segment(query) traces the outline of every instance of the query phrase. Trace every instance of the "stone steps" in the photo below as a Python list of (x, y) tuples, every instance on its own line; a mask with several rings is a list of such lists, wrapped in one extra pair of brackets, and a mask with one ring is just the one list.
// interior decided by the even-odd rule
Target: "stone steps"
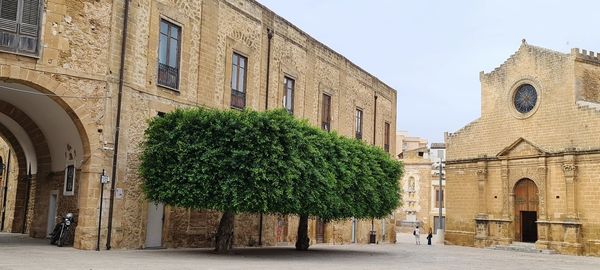
[(556, 254), (556, 252), (552, 250), (543, 250), (537, 249), (535, 248), (535, 244), (532, 243), (514, 242), (512, 244), (508, 245), (498, 245), (490, 247), (490, 249), (497, 250), (511, 251), (515, 252), (532, 253), (555, 254)]

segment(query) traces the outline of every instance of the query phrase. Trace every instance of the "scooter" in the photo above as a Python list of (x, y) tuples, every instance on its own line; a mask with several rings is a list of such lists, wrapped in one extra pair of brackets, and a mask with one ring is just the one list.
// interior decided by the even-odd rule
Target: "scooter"
[(74, 222), (74, 217), (73, 213), (67, 213), (65, 217), (63, 217), (61, 222), (56, 225), (53, 231), (50, 236), (50, 245), (56, 245), (62, 247), (66, 242), (71, 240), (73, 234), (72, 229)]

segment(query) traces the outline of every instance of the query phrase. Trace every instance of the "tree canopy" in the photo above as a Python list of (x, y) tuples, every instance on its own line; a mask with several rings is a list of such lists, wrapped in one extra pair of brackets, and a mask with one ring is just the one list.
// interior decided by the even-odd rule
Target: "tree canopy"
[(209, 209), (233, 213), (261, 213), (290, 214), (319, 217), (326, 220), (351, 218), (379, 218), (389, 214), (398, 206), (400, 197), (398, 181), (402, 173), (402, 165), (379, 148), (367, 145), (360, 141), (325, 132), (291, 116), (284, 109), (264, 112), (231, 110), (223, 111), (199, 108), (177, 110), (164, 116), (151, 119), (145, 134), (140, 172), (144, 180), (144, 189), (149, 200), (176, 206), (198, 209)]

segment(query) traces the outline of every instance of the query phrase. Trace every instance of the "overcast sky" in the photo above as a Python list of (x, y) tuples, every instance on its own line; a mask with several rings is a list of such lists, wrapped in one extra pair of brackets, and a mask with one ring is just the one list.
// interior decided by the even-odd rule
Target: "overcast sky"
[(480, 94), (479, 71), (489, 72), (501, 64), (519, 48), (522, 39), (526, 38), (528, 43), (567, 53), (574, 47), (600, 52), (600, 1), (515, 0), (495, 1), (476, 0), (468, 1), (451, 1), (351, 0), (258, 0), (263, 4), (331, 48), (335, 50), (397, 90), (398, 94), (397, 129), (407, 131), (412, 135), (425, 138), (432, 142), (442, 142), (444, 131), (454, 132), (480, 116)]

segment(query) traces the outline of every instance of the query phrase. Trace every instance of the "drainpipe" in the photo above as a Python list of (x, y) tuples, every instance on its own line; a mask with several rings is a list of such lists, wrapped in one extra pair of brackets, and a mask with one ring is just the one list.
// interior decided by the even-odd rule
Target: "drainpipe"
[(6, 172), (3, 183), (4, 183), (3, 192), (2, 204), (2, 208), (1, 210), (2, 212), (0, 226), (0, 231), (4, 231), (5, 219), (6, 212), (7, 194), (7, 187), (10, 171), (10, 169), (11, 149), (9, 149), (7, 161), (6, 167), (5, 165)]
[[(376, 118), (377, 110), (377, 99), (378, 97), (375, 93), (374, 98), (374, 107), (373, 126), (373, 146), (376, 146), (376, 126), (377, 116)], [(374, 234), (375, 235), (375, 239), (370, 240), (373, 244), (376, 243), (376, 236), (375, 232), (374, 227), (374, 219), (372, 219), (372, 229), (371, 227), (372, 234)]]
[(120, 58), (119, 83), (118, 89), (116, 122), (113, 154), (112, 171), (112, 177), (110, 193), (110, 198), (107, 231), (107, 241), (106, 246), (107, 250), (111, 250), (112, 222), (114, 207), (115, 184), (117, 179), (117, 168), (120, 126), (121, 118), (121, 109), (123, 92), (124, 82), (124, 67), (125, 63), (126, 41), (128, 29), (129, 0), (125, 0), (124, 6), (123, 27), (121, 47)]
[(267, 29), (268, 42), (267, 53), (267, 63), (266, 84), (266, 90), (265, 107), (265, 111), (268, 110), (269, 92), (270, 69), (271, 49), (272, 37), (273, 39), (274, 31), (271, 29)]
[[(268, 42), (267, 53), (267, 63), (266, 84), (265, 106), (265, 111), (269, 110), (268, 109), (269, 91), (270, 66), (271, 52), (271, 47), (272, 39), (274, 32), (272, 29), (267, 29)], [(262, 247), (262, 242), (263, 220), (263, 213), (260, 213), (259, 220), (259, 234), (258, 245)]]

